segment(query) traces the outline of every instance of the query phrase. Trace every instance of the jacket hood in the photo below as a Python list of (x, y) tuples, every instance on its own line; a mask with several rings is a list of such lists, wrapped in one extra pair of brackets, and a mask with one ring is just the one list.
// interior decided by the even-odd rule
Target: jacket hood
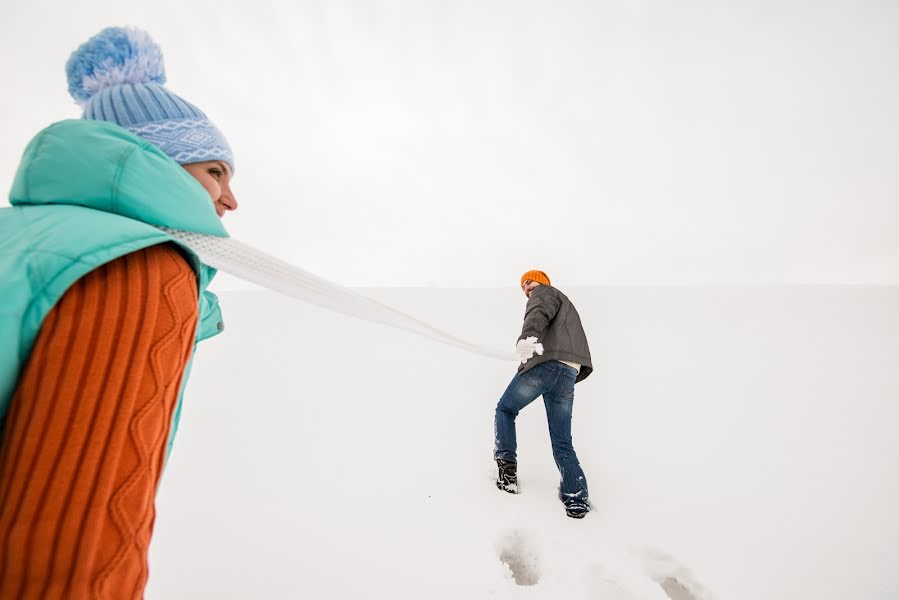
[(228, 236), (205, 189), (177, 163), (153, 145), (113, 123), (98, 121), (73, 119), (56, 123), (39, 132), (26, 148), (10, 193), (10, 204), (15, 205), (77, 205), (123, 216), (150, 224), (222, 237)]

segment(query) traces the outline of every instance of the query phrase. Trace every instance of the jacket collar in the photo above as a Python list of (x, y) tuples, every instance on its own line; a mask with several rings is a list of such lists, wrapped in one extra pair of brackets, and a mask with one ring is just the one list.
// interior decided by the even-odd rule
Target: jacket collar
[(119, 215), (151, 224), (222, 237), (228, 236), (205, 189), (177, 163), (153, 145), (113, 123), (87, 120), (65, 120), (49, 126), (37, 134), (27, 147), (10, 192), (10, 204), (15, 205), (77, 205)]

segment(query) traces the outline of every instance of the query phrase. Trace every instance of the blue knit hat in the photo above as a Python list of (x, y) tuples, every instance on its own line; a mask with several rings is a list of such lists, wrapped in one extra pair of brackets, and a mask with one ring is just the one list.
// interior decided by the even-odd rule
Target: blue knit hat
[(227, 140), (199, 108), (166, 89), (163, 57), (159, 47), (145, 31), (131, 28), (110, 27), (105, 29), (80, 46), (71, 56), (66, 65), (69, 93), (84, 109), (83, 118), (113, 122), (155, 145), (180, 164), (217, 160), (226, 161), (234, 172), (233, 156)]

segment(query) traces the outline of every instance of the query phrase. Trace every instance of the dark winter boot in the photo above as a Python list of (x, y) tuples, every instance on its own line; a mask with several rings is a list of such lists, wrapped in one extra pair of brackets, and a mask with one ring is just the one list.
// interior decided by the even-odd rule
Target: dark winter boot
[(519, 493), (517, 474), (517, 463), (513, 461), (509, 461), (501, 459), (497, 459), (498, 473), (498, 477), (496, 483), (498, 489), (503, 490), (509, 493), (515, 494)]
[(571, 518), (580, 519), (584, 517), (589, 511), (589, 505), (582, 503), (572, 503), (567, 505), (566, 506), (566, 515)]
[(572, 518), (579, 519), (583, 518), (590, 510), (591, 506), (589, 500), (586, 496), (586, 490), (579, 491), (574, 493), (567, 494), (563, 494), (560, 487), (558, 494), (559, 500), (565, 505), (566, 515)]

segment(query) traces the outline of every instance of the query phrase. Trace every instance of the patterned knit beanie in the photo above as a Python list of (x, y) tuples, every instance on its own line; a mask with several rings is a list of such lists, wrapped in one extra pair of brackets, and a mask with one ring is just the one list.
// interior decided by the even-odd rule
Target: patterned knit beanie
[(544, 285), (551, 285), (549, 277), (544, 272), (537, 270), (530, 270), (523, 274), (521, 278), (521, 284), (523, 285), (525, 281), (529, 280), (537, 282)]
[(223, 135), (199, 108), (166, 89), (163, 84), (166, 80), (161, 49), (145, 31), (131, 28), (110, 27), (105, 29), (80, 46), (69, 58), (66, 67), (69, 94), (84, 108), (83, 119), (113, 122), (153, 144), (180, 164), (217, 160), (225, 161), (234, 172), (234, 162), (230, 147)]

